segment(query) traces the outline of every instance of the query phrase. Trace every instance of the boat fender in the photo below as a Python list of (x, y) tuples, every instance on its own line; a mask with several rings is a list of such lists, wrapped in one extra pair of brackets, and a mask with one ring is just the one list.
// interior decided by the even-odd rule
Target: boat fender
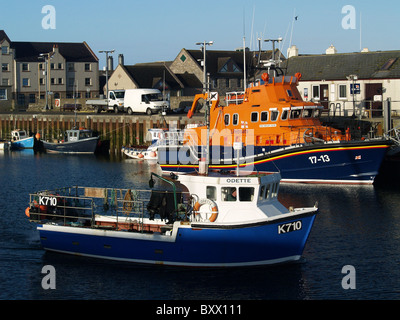
[(202, 205), (207, 204), (210, 206), (213, 213), (209, 219), (210, 222), (214, 222), (216, 219), (218, 215), (218, 209), (217, 205), (213, 200), (205, 198), (198, 200), (195, 204), (193, 208), (193, 212), (194, 210), (195, 212), (196, 217), (199, 213), (199, 210)]
[(30, 207), (28, 207), (25, 209), (25, 213), (28, 218), (30, 217)]

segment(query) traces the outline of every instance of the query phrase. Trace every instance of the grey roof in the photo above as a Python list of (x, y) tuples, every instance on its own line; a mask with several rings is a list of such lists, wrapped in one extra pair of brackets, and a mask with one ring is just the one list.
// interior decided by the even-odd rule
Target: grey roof
[(20, 42), (12, 41), (11, 46), (15, 50), (16, 56), (17, 61), (29, 62), (33, 62), (38, 61), (39, 54), (44, 53), (52, 52), (54, 45), (57, 45), (59, 49), (59, 53), (69, 62), (98, 62), (98, 58), (96, 56), (85, 42), (81, 43), (40, 42)]
[[(244, 68), (244, 64), (243, 51), (233, 51), (211, 50), (206, 50), (206, 56), (207, 72), (210, 73), (211, 77), (217, 77), (223, 74), (223, 78), (233, 77), (242, 77), (243, 72)], [(246, 68), (248, 73), (251, 70), (256, 66), (258, 58), (258, 51), (246, 51)], [(186, 50), (200, 66), (200, 62), (203, 58), (203, 54), (201, 50)], [(240, 70), (240, 72), (226, 72), (220, 73), (221, 68), (227, 63), (230, 65), (235, 64)], [(261, 60), (267, 60), (271, 59), (272, 54), (272, 50), (268, 51), (263, 51), (261, 54)], [(276, 49), (276, 56), (279, 56), (279, 51), (280, 50)], [(281, 59), (284, 60), (287, 59), (281, 54)]]
[(144, 63), (133, 65), (125, 65), (123, 66), (132, 78), (139, 86), (141, 88), (152, 88), (156, 85), (162, 83), (163, 78), (165, 74), (165, 82), (169, 89), (180, 89), (183, 85), (180, 83), (178, 78), (173, 74), (169, 68), (170, 62), (157, 62), (153, 63)]
[(349, 75), (357, 75), (359, 79), (371, 79), (400, 78), (400, 51), (378, 51), (374, 52), (346, 53), (315, 55), (302, 55), (290, 58), (284, 62), (284, 67), (287, 75), (293, 75), (299, 71), (302, 75), (302, 81), (338, 80), (346, 80)]

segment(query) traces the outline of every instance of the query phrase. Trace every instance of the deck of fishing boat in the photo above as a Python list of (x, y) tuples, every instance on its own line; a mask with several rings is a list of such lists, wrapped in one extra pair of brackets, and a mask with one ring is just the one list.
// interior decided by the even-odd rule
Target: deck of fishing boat
[(31, 221), (44, 224), (49, 223), (64, 226), (103, 229), (120, 231), (120, 230), (146, 233), (165, 232), (172, 228), (172, 222), (179, 220), (183, 221), (188, 220), (187, 212), (189, 199), (188, 193), (168, 190), (144, 190), (101, 188), (74, 186), (57, 189), (40, 191), (30, 195), (30, 205), (25, 212)]

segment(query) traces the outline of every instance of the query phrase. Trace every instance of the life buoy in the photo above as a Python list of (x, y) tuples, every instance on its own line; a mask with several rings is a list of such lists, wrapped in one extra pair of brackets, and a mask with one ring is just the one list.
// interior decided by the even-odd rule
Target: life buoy
[(218, 215), (218, 209), (217, 205), (214, 201), (209, 199), (204, 198), (199, 200), (194, 204), (193, 211), (194, 211), (196, 216), (199, 214), (199, 210), (202, 205), (207, 204), (211, 207), (212, 213), (211, 217), (209, 219), (210, 222), (214, 222), (216, 219)]
[(30, 216), (30, 207), (27, 207), (25, 211), (26, 216), (29, 218)]

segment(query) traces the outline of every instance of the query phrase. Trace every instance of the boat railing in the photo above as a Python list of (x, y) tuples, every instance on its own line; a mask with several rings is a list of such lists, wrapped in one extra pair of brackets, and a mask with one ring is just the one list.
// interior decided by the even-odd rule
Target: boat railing
[(225, 98), (227, 105), (236, 104), (236, 105), (241, 104), (243, 103), (245, 91), (241, 91), (239, 92), (227, 92)]
[[(29, 217), (31, 221), (67, 226), (112, 229), (119, 230), (124, 229), (134, 231), (145, 231), (143, 224), (144, 218), (154, 219), (154, 215), (149, 212), (148, 206), (151, 199), (152, 193), (169, 194), (174, 194), (170, 191), (162, 190), (145, 190), (100, 188), (74, 186), (60, 189), (40, 191), (36, 193), (30, 194), (29, 207)], [(182, 212), (177, 212), (174, 205), (170, 216), (160, 217), (166, 219), (171, 218), (171, 220), (177, 219)], [(184, 193), (180, 193), (179, 206), (183, 203), (188, 203), (189, 197)]]

